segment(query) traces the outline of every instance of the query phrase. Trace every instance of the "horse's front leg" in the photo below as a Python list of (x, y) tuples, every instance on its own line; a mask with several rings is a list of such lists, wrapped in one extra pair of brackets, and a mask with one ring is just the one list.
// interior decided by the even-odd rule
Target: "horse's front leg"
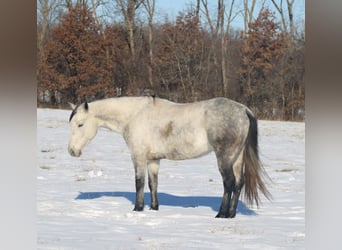
[(146, 164), (146, 160), (141, 159), (133, 158), (133, 162), (135, 171), (135, 179), (136, 193), (136, 197), (135, 206), (133, 210), (136, 211), (143, 211), (144, 207), (144, 190), (145, 182)]
[(160, 161), (158, 160), (151, 160), (147, 162), (148, 172), (148, 181), (149, 187), (151, 194), (151, 209), (153, 210), (157, 210), (159, 209), (158, 196), (157, 194), (158, 178), (159, 165)]

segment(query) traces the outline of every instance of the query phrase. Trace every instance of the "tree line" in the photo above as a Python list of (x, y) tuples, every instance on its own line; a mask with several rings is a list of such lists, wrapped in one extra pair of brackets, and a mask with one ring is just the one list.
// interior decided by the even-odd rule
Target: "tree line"
[[(237, 13), (234, 0), (228, 1), (218, 0), (216, 11), (212, 10), (207, 0), (196, 0), (172, 20), (167, 17), (155, 21), (155, 0), (112, 0), (107, 2), (80, 0), (38, 0), (37, 50), (37, 99), (38, 105), (64, 106), (69, 102), (77, 103), (115, 96), (153, 95), (179, 102), (197, 101), (218, 96), (224, 96), (245, 104), (253, 110), (260, 119), (304, 120), (304, 52), (305, 40), (304, 31), (297, 31), (294, 24), (292, 7), (294, 0), (287, 0), (288, 18), (286, 18), (282, 1), (272, 1), (275, 12), (263, 5), (260, 10), (255, 16), (256, 1), (243, 0), (244, 29), (234, 29), (231, 24)], [(100, 17), (104, 12), (98, 10), (111, 3), (114, 8), (110, 11), (117, 17), (109, 21)]]

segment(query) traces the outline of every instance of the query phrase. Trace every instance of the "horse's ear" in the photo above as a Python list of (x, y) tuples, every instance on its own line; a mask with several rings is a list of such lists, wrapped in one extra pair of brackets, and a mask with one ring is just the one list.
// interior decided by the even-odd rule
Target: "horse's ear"
[(89, 108), (88, 103), (89, 102), (85, 101), (84, 106), (84, 107), (87, 112)]
[(72, 103), (69, 102), (70, 107), (74, 110), (76, 107), (76, 105)]

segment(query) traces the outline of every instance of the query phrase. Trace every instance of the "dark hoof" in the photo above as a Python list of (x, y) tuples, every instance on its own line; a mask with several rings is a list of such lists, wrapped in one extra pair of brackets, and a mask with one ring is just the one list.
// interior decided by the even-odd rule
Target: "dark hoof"
[(138, 211), (139, 212), (144, 210), (144, 207), (142, 206), (135, 206), (133, 210), (134, 211)]
[(227, 214), (229, 215), (222, 214), (218, 214), (217, 213), (216, 218), (234, 218), (236, 214), (235, 213), (233, 214)]
[(236, 215), (236, 210), (232, 210), (234, 211), (229, 211), (228, 214), (227, 218), (234, 218)]
[(234, 214), (230, 214), (226, 217), (229, 218), (234, 218), (236, 216), (235, 212)]
[(228, 217), (223, 214), (219, 214), (221, 213), (217, 214), (215, 218), (226, 218)]
[(157, 210), (155, 211), (159, 210), (159, 206), (152, 206), (151, 205), (150, 210)]

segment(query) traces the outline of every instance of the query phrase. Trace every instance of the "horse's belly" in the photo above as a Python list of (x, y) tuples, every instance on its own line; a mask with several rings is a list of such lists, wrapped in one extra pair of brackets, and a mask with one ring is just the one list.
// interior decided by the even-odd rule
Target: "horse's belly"
[(213, 151), (211, 150), (213, 149), (207, 149), (202, 151), (192, 152), (191, 154), (179, 152), (179, 150), (176, 150), (171, 152), (167, 154), (165, 158), (169, 160), (183, 160), (197, 158), (205, 155)]
[(209, 153), (213, 150), (209, 143), (206, 130), (204, 124), (202, 110), (196, 110), (191, 113), (191, 117), (187, 114), (191, 111), (185, 113), (182, 115), (176, 115), (171, 119), (169, 118), (164, 121), (160, 121), (156, 126), (151, 126), (152, 129), (149, 130), (147, 134), (150, 135), (145, 137), (151, 140), (147, 143), (151, 145), (148, 149), (155, 158), (165, 158), (171, 160), (184, 160), (199, 157)]
[(186, 143), (179, 143), (172, 145), (168, 145), (167, 149), (165, 153), (165, 158), (171, 160), (182, 160), (196, 158), (205, 155), (209, 153), (213, 150), (210, 144), (206, 142), (198, 143), (194, 144), (184, 142)]

